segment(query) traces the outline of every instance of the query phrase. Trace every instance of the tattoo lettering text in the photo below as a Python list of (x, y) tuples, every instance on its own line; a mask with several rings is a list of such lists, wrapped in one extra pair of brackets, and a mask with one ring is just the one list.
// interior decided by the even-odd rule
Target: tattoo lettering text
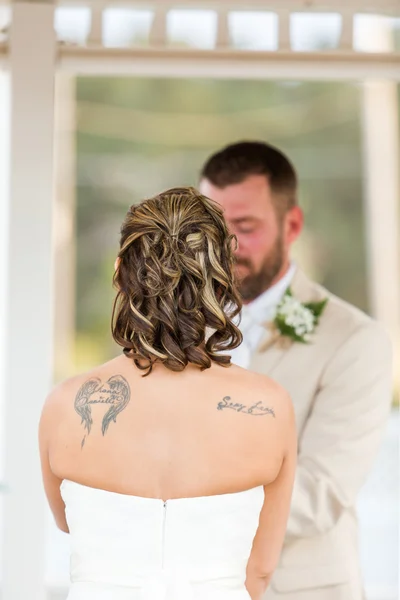
[(110, 405), (102, 420), (102, 434), (104, 436), (111, 421), (116, 422), (116, 417), (127, 405), (130, 399), (130, 388), (128, 383), (122, 375), (116, 375), (109, 378), (107, 382), (103, 383), (99, 378), (91, 378), (84, 383), (79, 390), (75, 399), (75, 410), (80, 415), (82, 423), (86, 432), (82, 442), (81, 447), (83, 448), (87, 435), (89, 435), (93, 424), (91, 409), (91, 405), (98, 404)]
[(261, 416), (270, 415), (275, 418), (275, 413), (273, 409), (265, 406), (260, 401), (251, 405), (247, 405), (239, 403), (233, 402), (230, 396), (225, 396), (222, 401), (219, 402), (217, 406), (217, 410), (221, 410), (228, 409), (238, 412), (255, 416)]

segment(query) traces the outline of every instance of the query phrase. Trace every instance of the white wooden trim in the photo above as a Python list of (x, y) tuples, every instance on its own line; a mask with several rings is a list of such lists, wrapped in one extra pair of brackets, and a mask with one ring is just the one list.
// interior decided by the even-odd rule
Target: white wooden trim
[(76, 242), (75, 222), (76, 218), (76, 114), (77, 109), (76, 98), (76, 77), (63, 74), (59, 74), (56, 80), (55, 93), (55, 130), (54, 175), (55, 185), (53, 219), (52, 227), (54, 262), (56, 266), (54, 270), (54, 358), (55, 376), (57, 381), (67, 373), (72, 374), (74, 370), (73, 352), (74, 348), (76, 303), (75, 296)]
[(278, 27), (279, 31), (278, 36), (278, 46), (280, 51), (290, 51), (291, 45), (291, 27), (290, 12), (289, 10), (281, 9), (278, 13)]
[(167, 42), (167, 10), (162, 6), (155, 8), (152, 26), (151, 27), (149, 39), (151, 44), (155, 46), (165, 46)]
[(89, 35), (88, 39), (88, 43), (94, 45), (98, 44), (101, 45), (102, 43), (102, 35), (103, 19), (103, 15), (104, 5), (100, 3), (99, 5), (93, 5), (91, 13), (91, 26)]
[[(114, 76), (112, 75), (168, 77), (198, 77), (252, 79), (333, 80), (350, 80), (387, 79), (400, 82), (400, 52), (366, 53), (342, 50), (321, 52), (267, 51), (251, 51), (220, 48), (209, 50), (162, 48), (105, 48), (101, 46), (84, 47), (60, 45), (58, 52), (57, 69), (78, 75)], [(10, 69), (7, 43), (0, 43), (0, 69)]]
[(2, 600), (45, 599), (44, 572), (46, 529), (46, 516), (38, 453), (37, 430), (42, 404), (51, 384), (52, 372), (52, 324), (51, 263), (51, 215), (53, 191), (53, 128), (55, 56), (54, 9), (50, 4), (32, 4), (27, 2), (14, 4), (12, 21), (9, 63), (11, 78), (10, 190), (8, 201), (8, 220), (6, 298), (6, 331), (2, 342), (6, 350), (4, 367), (6, 408), (5, 425), (5, 482), (10, 491), (4, 494), (3, 568)]
[[(287, 9), (293, 12), (338, 12), (351, 9), (355, 12), (383, 13), (400, 14), (400, 8), (398, 0), (372, 0), (368, 3), (363, 0), (312, 0), (312, 3), (308, 0), (230, 0), (229, 5), (229, 10), (270, 10)], [(174, 8), (218, 9), (227, 5), (227, 0), (113, 0), (107, 0), (107, 6), (112, 8), (113, 4), (118, 7), (149, 8), (161, 7)], [(58, 5), (95, 6), (99, 0), (58, 0)]]
[[(364, 53), (352, 51), (303, 52), (283, 51), (264, 52), (229, 49), (203, 50), (163, 48), (117, 48), (66, 46), (60, 46), (58, 53), (58, 61), (55, 68), (77, 75), (114, 76), (197, 77), (250, 79), (335, 80), (352, 80), (387, 79), (400, 82), (400, 53)], [(10, 69), (7, 43), (0, 43), (0, 69)]]
[(350, 10), (342, 12), (342, 19), (341, 34), (339, 44), (340, 50), (344, 51), (351, 52), (353, 47), (354, 27), (354, 12)]
[(8, 66), (8, 46), (6, 42), (0, 42), (0, 70), (5, 70)]
[(228, 24), (229, 10), (225, 7), (221, 7), (218, 11), (217, 29), (217, 33), (216, 48), (224, 48), (229, 47), (231, 43), (230, 35), (229, 22)]
[[(10, 124), (9, 119), (11, 99), (10, 92), (9, 77), (7, 73), (0, 71), (0, 187), (0, 340), (4, 340), (6, 329), (6, 293), (7, 259), (8, 217), (8, 204), (10, 179), (9, 156), (9, 150)], [(0, 390), (4, 391), (5, 381), (5, 358), (7, 349), (4, 344), (0, 342)], [(5, 428), (5, 421), (4, 417), (6, 404), (6, 399), (5, 394), (0, 393), (0, 440), (4, 440)], [(0, 449), (0, 495), (6, 490), (3, 488), (4, 472), (4, 448), (3, 443)], [(3, 515), (0, 515), (0, 528), (3, 521)], [(0, 570), (0, 580), (1, 578), (1, 568)]]
[(400, 54), (340, 52), (309, 53), (299, 52), (265, 52), (233, 50), (186, 50), (167, 48), (86, 48), (65, 46), (59, 49), (59, 68), (80, 75), (180, 77), (201, 77), (220, 78), (296, 80), (359, 80), (377, 78), (381, 78), (400, 81)]
[[(361, 110), (364, 174), (364, 205), (369, 296), (371, 310), (374, 316), (385, 325), (393, 341), (394, 353), (394, 371), (396, 392), (400, 392), (400, 291), (398, 279), (400, 272), (400, 217), (398, 204), (400, 189), (400, 158), (399, 135), (398, 100), (397, 87), (395, 83), (381, 79), (366, 81), (363, 86)], [(368, 47), (388, 52), (393, 51), (393, 39), (387, 24), (379, 19), (365, 37), (364, 44)]]
[(395, 356), (394, 371), (397, 393), (400, 389), (400, 291), (398, 278), (400, 271), (400, 249), (399, 178), (400, 170), (399, 129), (397, 87), (395, 83), (384, 81), (371, 81), (363, 84), (362, 118), (364, 171), (364, 201), (369, 293), (371, 309), (374, 316), (385, 325), (392, 338)]

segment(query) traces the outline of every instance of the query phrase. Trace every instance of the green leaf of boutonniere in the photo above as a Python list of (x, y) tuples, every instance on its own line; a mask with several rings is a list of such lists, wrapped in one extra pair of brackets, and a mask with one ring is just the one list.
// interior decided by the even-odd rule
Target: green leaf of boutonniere
[(314, 315), (316, 319), (316, 324), (318, 323), (319, 319), (323, 312), (325, 308), (328, 301), (328, 298), (326, 298), (320, 302), (316, 302), (306, 303), (303, 305), (310, 310)]
[(319, 302), (302, 303), (294, 297), (290, 288), (288, 288), (278, 306), (275, 318), (274, 323), (280, 334), (300, 343), (310, 343), (311, 334), (314, 332), (329, 299), (327, 298)]

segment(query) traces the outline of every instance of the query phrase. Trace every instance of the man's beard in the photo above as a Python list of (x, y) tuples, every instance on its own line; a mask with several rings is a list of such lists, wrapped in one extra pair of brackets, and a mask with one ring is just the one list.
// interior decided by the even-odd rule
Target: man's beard
[(236, 265), (243, 265), (251, 272), (240, 280), (239, 276), (237, 283), (239, 292), (245, 302), (249, 302), (255, 299), (271, 286), (283, 266), (284, 256), (283, 240), (281, 234), (277, 239), (270, 253), (266, 258), (259, 271), (255, 272), (253, 265), (250, 259), (240, 258), (236, 260)]

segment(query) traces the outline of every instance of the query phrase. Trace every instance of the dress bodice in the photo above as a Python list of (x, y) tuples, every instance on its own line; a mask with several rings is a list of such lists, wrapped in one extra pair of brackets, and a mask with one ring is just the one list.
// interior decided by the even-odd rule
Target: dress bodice
[(257, 528), (264, 495), (262, 486), (236, 493), (165, 501), (116, 493), (85, 486), (65, 479), (61, 487), (71, 539), (71, 588), (69, 600), (234, 600), (248, 600), (249, 596), (244, 586), (246, 567)]

